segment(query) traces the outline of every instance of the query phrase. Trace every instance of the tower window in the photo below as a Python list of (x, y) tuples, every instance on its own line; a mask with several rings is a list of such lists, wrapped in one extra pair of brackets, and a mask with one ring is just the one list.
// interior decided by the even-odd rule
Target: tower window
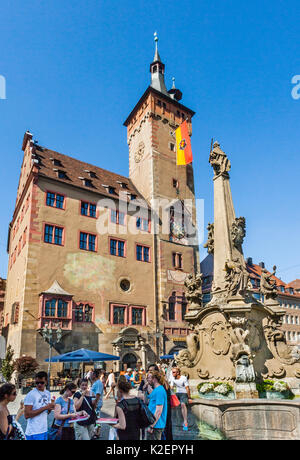
[(172, 256), (173, 263), (173, 267), (178, 269), (182, 269), (182, 264), (183, 258), (181, 253), (173, 253)]
[(161, 106), (162, 105), (160, 100), (157, 100), (157, 104), (160, 108)]
[(168, 317), (168, 320), (171, 321), (175, 321), (175, 308), (176, 302), (175, 291), (169, 299)]

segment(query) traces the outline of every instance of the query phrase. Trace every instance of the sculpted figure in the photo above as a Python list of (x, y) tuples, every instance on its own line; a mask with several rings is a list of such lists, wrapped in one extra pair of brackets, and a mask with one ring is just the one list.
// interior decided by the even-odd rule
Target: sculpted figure
[(268, 344), (273, 355), (276, 358), (282, 363), (290, 365), (300, 361), (300, 355), (295, 353), (292, 347), (287, 344), (284, 332), (280, 328), (282, 325), (282, 318), (275, 318), (277, 319), (268, 318), (267, 323), (264, 327), (265, 335), (268, 341)]
[(263, 295), (264, 295), (266, 300), (271, 299), (276, 299), (277, 295), (278, 295), (276, 285), (276, 281), (272, 279), (276, 272), (276, 266), (274, 266), (273, 269), (273, 273), (269, 273), (265, 268), (262, 269), (261, 278), (260, 290)]
[(235, 247), (240, 248), (243, 243), (246, 234), (246, 230), (245, 229), (246, 225), (245, 218), (243, 217), (238, 217), (240, 218), (236, 218), (234, 222), (232, 223), (231, 234), (232, 241)]
[(230, 170), (231, 166), (229, 159), (228, 159), (226, 154), (221, 150), (220, 145), (217, 141), (213, 144), (213, 148), (210, 154), (209, 161), (214, 170), (215, 175), (218, 175), (224, 173), (228, 174)]
[(184, 284), (187, 289), (186, 294), (186, 298), (189, 303), (190, 303), (189, 308), (189, 310), (197, 310), (201, 307), (202, 303), (202, 275), (203, 274), (199, 273), (194, 276), (192, 274), (188, 275), (188, 276), (185, 281)]
[(208, 237), (207, 241), (204, 245), (204, 246), (202, 247), (207, 248), (207, 252), (210, 254), (214, 252), (214, 226), (213, 222), (212, 224), (209, 223), (207, 227), (208, 233)]
[(255, 382), (255, 373), (254, 368), (250, 361), (248, 356), (247, 355), (243, 355), (237, 360), (236, 365), (236, 382), (245, 383)]
[(246, 269), (241, 263), (238, 259), (234, 259), (231, 261), (227, 260), (225, 264), (225, 269), (226, 273), (225, 280), (225, 288), (228, 292), (230, 296), (242, 295), (245, 294), (246, 290), (251, 288), (250, 282), (250, 278), (249, 274)]

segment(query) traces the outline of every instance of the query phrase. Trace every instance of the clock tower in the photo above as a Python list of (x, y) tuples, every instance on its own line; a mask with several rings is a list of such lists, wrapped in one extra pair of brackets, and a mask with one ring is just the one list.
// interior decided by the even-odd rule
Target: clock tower
[[(155, 33), (155, 52), (153, 61), (150, 65), (151, 80), (150, 84), (123, 124), (127, 127), (127, 140), (129, 148), (129, 177), (137, 189), (143, 196), (151, 209), (156, 208), (157, 203), (164, 203), (163, 207), (168, 209), (170, 222), (167, 226), (162, 224), (162, 209), (159, 208), (160, 225), (153, 237), (153, 260), (155, 269), (157, 309), (157, 324), (161, 330), (165, 329), (180, 339), (180, 330), (184, 331), (184, 327), (173, 327), (175, 322), (184, 325), (184, 281), (189, 273), (199, 272), (199, 254), (197, 232), (193, 164), (182, 166), (176, 165), (176, 148), (175, 131), (185, 119), (188, 125), (189, 134), (192, 135), (192, 117), (196, 113), (181, 103), (182, 95), (181, 91), (175, 87), (175, 81), (174, 77), (172, 87), (168, 91), (165, 82), (165, 66), (160, 57), (158, 50), (158, 39)], [(187, 218), (194, 229), (194, 234), (192, 238), (187, 237), (184, 222)]]

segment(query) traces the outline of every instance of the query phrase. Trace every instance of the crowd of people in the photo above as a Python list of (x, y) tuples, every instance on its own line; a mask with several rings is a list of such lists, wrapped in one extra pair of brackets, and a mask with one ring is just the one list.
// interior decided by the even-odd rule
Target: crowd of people
[[(15, 401), (17, 394), (15, 385), (7, 383), (0, 387), (0, 440), (91, 440), (100, 438), (101, 420), (101, 411), (104, 399), (113, 398), (115, 402), (115, 420), (111, 422), (109, 433), (109, 439), (130, 440), (172, 440), (172, 398), (176, 395), (177, 404), (181, 406), (183, 421), (182, 430), (188, 431), (187, 407), (191, 400), (189, 385), (187, 378), (180, 374), (179, 368), (172, 368), (169, 376), (165, 369), (153, 363), (144, 374), (142, 379), (136, 370), (129, 369), (117, 378), (112, 370), (106, 375), (102, 370), (92, 369), (82, 378), (65, 385), (57, 399), (47, 390), (47, 372), (38, 372), (35, 377), (35, 387), (26, 396), (15, 417), (9, 414), (8, 404)], [(23, 414), (27, 422), (25, 434), (18, 420)], [(48, 429), (48, 416), (53, 411), (54, 415), (52, 426)], [(136, 391), (132, 392), (133, 387)]]

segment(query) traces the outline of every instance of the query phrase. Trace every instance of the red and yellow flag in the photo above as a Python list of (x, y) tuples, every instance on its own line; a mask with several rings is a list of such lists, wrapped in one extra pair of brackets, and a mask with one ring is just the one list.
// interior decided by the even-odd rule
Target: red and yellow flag
[(176, 140), (177, 163), (177, 165), (186, 165), (192, 162), (193, 160), (190, 137), (188, 131), (188, 125), (186, 120), (175, 130)]

